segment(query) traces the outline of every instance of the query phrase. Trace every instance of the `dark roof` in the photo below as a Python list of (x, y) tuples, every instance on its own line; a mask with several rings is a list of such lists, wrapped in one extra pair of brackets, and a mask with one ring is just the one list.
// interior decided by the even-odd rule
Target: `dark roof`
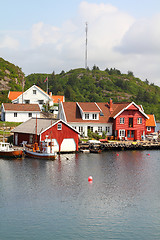
[(14, 111), (19, 112), (17, 111), (22, 112), (26, 111), (29, 112), (27, 111), (35, 112), (39, 112), (41, 111), (39, 105), (37, 104), (19, 104), (7, 103), (3, 103), (4, 109), (6, 111)]
[[(36, 134), (36, 118), (32, 118), (27, 121), (21, 124), (11, 131), (14, 132), (23, 133), (32, 134)], [(46, 118), (37, 118), (37, 135), (38, 135), (47, 128), (51, 126), (53, 124), (59, 120), (48, 119)]]

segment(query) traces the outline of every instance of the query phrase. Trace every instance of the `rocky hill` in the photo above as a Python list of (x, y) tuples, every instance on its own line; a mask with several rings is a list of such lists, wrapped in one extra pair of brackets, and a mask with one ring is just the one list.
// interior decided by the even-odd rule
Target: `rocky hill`
[(14, 90), (21, 91), (22, 87), (22, 83), (24, 78), (24, 74), (20, 68), (9, 62), (4, 60), (3, 58), (0, 58), (0, 90), (3, 91)]

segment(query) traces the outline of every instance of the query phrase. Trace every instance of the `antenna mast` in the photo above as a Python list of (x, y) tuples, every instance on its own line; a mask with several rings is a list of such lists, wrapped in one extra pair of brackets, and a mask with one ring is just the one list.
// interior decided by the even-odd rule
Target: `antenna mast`
[(88, 31), (88, 24), (86, 21), (86, 26), (85, 30), (86, 34), (86, 43), (85, 48), (86, 46), (85, 51), (85, 69), (87, 69), (87, 48), (88, 38), (87, 40), (88, 35), (87, 37)]

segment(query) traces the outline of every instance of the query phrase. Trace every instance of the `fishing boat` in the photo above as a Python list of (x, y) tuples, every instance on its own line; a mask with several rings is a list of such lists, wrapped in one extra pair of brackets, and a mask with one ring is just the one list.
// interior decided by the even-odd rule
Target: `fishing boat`
[(33, 158), (45, 159), (49, 159), (53, 160), (56, 159), (57, 155), (57, 154), (54, 150), (54, 143), (52, 139), (50, 139), (46, 138), (45, 140), (40, 142), (40, 146), (39, 147), (37, 142), (36, 142), (31, 146), (25, 145), (25, 147), (24, 151), (26, 155), (27, 156)]
[(13, 148), (13, 146), (9, 143), (4, 142), (0, 142), (0, 157), (11, 158), (17, 158), (22, 157), (23, 151), (23, 150)]

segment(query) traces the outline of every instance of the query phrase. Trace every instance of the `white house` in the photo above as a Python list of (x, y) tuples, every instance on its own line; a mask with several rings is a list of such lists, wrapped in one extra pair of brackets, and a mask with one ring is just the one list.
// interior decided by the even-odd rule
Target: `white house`
[(88, 130), (99, 133), (101, 136), (104, 131), (107, 135), (108, 136), (112, 136), (112, 127), (113, 123), (110, 119), (110, 111), (107, 105), (107, 107), (106, 108), (106, 103), (100, 103), (88, 102), (84, 103), (80, 102), (61, 102), (60, 106), (59, 107), (59, 113), (58, 118), (63, 120), (69, 124), (74, 128), (83, 136), (88, 136)]
[(2, 103), (1, 110), (1, 119), (2, 121), (13, 122), (24, 122), (33, 117), (40, 117), (40, 114), (41, 110), (38, 104), (18, 104), (6, 103)]
[(22, 93), (23, 92), (16, 92), (10, 91), (8, 95), (8, 98), (13, 102), (11, 103), (16, 103), (21, 104), (19, 103), (30, 104), (38, 104), (42, 110), (43, 104), (49, 103), (50, 106), (54, 105), (53, 104), (53, 100), (51, 96), (50, 96), (44, 91), (39, 87), (35, 85), (29, 88), (29, 89)]

